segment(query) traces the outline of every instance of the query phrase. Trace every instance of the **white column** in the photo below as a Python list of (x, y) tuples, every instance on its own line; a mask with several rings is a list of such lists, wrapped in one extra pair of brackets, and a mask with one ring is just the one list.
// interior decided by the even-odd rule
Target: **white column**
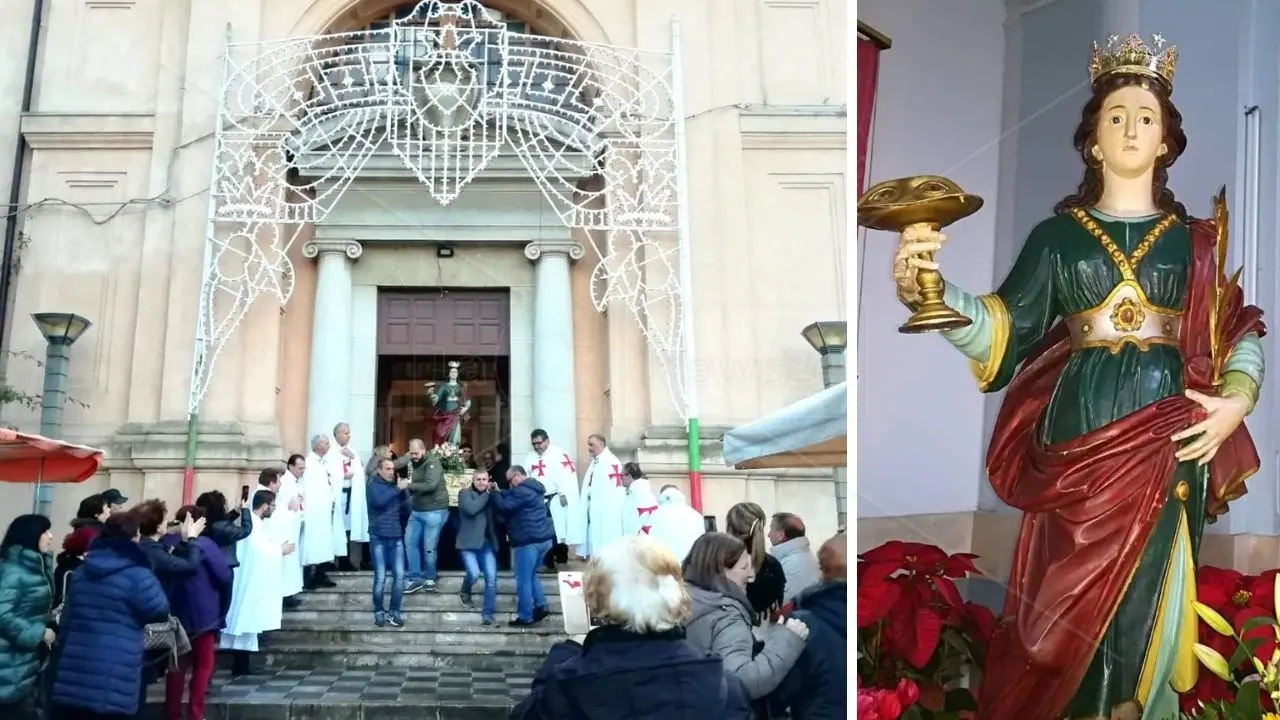
[[(581, 443), (576, 433), (576, 404), (574, 358), (573, 314), (570, 263), (583, 258), (584, 250), (580, 244), (563, 240), (540, 240), (528, 244), (524, 250), (526, 257), (535, 263), (533, 326), (533, 419), (536, 426), (546, 430), (554, 443), (572, 453)], [(512, 437), (513, 447), (521, 447), (529, 438)]]
[(351, 443), (361, 456), (367, 458), (375, 446), (376, 414), (376, 391), (378, 356), (377, 351), (377, 336), (378, 320), (377, 305), (378, 287), (358, 284), (353, 287), (352, 304), (352, 316), (350, 382), (346, 421), (350, 423), (352, 431)]
[(350, 420), (348, 404), (350, 395), (352, 334), (352, 282), (351, 263), (362, 255), (363, 247), (354, 240), (313, 240), (303, 246), (303, 257), (316, 259), (318, 268), (314, 312), (308, 394), (307, 429), (308, 437), (319, 433), (330, 434), (336, 423)]

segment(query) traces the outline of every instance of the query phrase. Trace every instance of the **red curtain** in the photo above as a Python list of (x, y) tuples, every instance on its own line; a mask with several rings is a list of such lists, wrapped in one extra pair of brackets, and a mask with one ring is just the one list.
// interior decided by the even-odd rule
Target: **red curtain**
[(872, 40), (859, 36), (857, 40), (857, 154), (858, 192), (860, 196), (863, 192), (868, 144), (875, 99), (878, 70), (879, 48)]

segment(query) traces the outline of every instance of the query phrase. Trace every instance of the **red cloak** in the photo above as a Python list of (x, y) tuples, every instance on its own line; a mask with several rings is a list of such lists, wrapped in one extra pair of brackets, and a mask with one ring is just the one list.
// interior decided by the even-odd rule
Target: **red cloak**
[[(991, 642), (980, 691), (979, 720), (1052, 720), (1060, 717), (1076, 691), (1119, 604), (1165, 502), (1174, 469), (1176, 444), (1168, 437), (1204, 418), (1201, 406), (1182, 395), (1166, 398), (1073, 440), (1043, 448), (1037, 440), (1038, 425), (1069, 354), (1070, 344), (1065, 325), (1056, 324), (1009, 385), (988, 448), (987, 469), (994, 491), (1005, 503), (1024, 512), (1012, 565), (1003, 615), (1005, 622)], [(1210, 220), (1191, 222), (1192, 258), (1179, 344), (1185, 388), (1214, 394), (1209, 319), (1221, 270), (1216, 267), (1216, 226)], [(1244, 495), (1244, 479), (1258, 469), (1259, 455), (1243, 423), (1220, 448), (1210, 463), (1207, 511), (1211, 518), (1225, 511), (1227, 502)], [(1225, 353), (1249, 332), (1265, 333), (1259, 308), (1243, 305), (1242, 292), (1234, 286), (1219, 299), (1218, 343)]]

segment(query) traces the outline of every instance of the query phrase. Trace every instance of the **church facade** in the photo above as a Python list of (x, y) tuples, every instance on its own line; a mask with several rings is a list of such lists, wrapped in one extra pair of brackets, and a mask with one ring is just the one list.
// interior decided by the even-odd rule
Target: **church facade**
[[(54, 492), (54, 519), (70, 517), (82, 495), (114, 486), (131, 498), (180, 499), (189, 450), (188, 420), (194, 410), (194, 492), (218, 488), (229, 495), (339, 421), (350, 422), (353, 444), (365, 456), (379, 444), (404, 452), (409, 439), (429, 433), (429, 382), (443, 383), (455, 362), (471, 408), (461, 433), (479, 457), (508, 442), (514, 463), (529, 453), (529, 431), (540, 426), (584, 465), (588, 433), (604, 434), (618, 457), (638, 460), (655, 483), (685, 485), (684, 381), (694, 379), (703, 429), (704, 512), (718, 516), (739, 499), (803, 514), (817, 537), (835, 532), (830, 470), (735, 472), (719, 458), (719, 434), (821, 389), (820, 362), (799, 333), (810, 321), (846, 319), (846, 6), (834, 0), (737, 4), (712, 1), (642, 9), (599, 0), (505, 0), (453, 3), (356, 0), (226, 3), (209, 0), (25, 0), (7, 7), (0, 107), (21, 108), (31, 11), (41, 11), (29, 111), (0, 116), (0, 145), (24, 142), (5, 338), (7, 380), (20, 391), (39, 392), (44, 341), (29, 314), (73, 311), (94, 324), (72, 348), (63, 438), (106, 449), (105, 469), (83, 487)], [(653, 131), (647, 111), (621, 100), (614, 71), (659, 76), (679, 99), (652, 112), (684, 118), (686, 155), (675, 154), (675, 122)], [(696, 361), (686, 368), (677, 309), (687, 300), (693, 308)], [(6, 510), (15, 515), (30, 505), (30, 487), (0, 486)], [(14, 403), (0, 409), (5, 421), (36, 431), (38, 414)], [(678, 278), (678, 237), (688, 237), (689, 280)], [(669, 13), (676, 13), (683, 41), (676, 61)], [(279, 86), (281, 78), (308, 78), (307, 88)], [(658, 157), (620, 172), (613, 163)]]

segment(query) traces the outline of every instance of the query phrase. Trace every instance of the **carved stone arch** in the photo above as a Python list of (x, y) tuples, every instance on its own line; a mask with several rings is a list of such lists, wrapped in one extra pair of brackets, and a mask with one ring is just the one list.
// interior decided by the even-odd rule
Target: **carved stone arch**
[[(497, 10), (523, 17), (529, 14), (527, 8), (532, 5), (544, 11), (552, 21), (551, 26), (537, 29), (553, 37), (567, 37), (584, 43), (613, 44), (610, 35), (601, 22), (583, 0), (484, 0), (483, 4)], [(314, 36), (344, 30), (378, 8), (389, 8), (402, 4), (406, 0), (312, 0), (311, 4), (300, 14), (288, 33), (289, 37)], [(554, 31), (556, 24), (566, 32), (561, 34)], [(533, 23), (535, 18), (527, 18)]]

